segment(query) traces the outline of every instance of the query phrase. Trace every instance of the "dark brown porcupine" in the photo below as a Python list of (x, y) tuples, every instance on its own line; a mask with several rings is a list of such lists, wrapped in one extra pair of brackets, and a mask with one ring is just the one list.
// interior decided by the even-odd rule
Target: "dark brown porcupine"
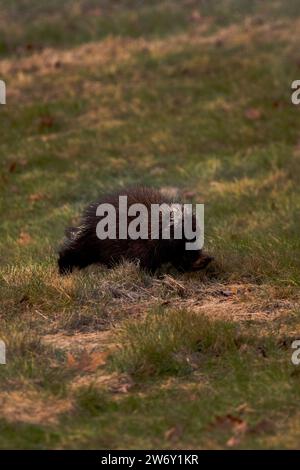
[[(183, 237), (182, 239), (175, 239), (171, 234), (171, 239), (163, 239), (160, 234), (159, 239), (136, 239), (119, 239), (119, 226), (116, 227), (117, 239), (106, 239), (102, 240), (97, 237), (96, 228), (101, 217), (96, 215), (96, 210), (99, 205), (105, 203), (112, 204), (116, 209), (118, 219), (119, 196), (127, 196), (128, 207), (133, 204), (138, 203), (144, 204), (150, 213), (152, 204), (172, 204), (173, 201), (169, 199), (156, 189), (143, 187), (138, 187), (121, 190), (106, 196), (96, 202), (89, 205), (84, 212), (79, 227), (71, 227), (66, 230), (66, 238), (59, 251), (58, 265), (60, 274), (71, 273), (74, 267), (80, 269), (97, 262), (110, 268), (124, 260), (138, 262), (141, 268), (153, 273), (163, 264), (170, 263), (181, 272), (204, 269), (213, 258), (199, 250), (186, 250), (185, 245), (187, 240)], [(128, 224), (134, 218), (128, 216)], [(193, 226), (196, 221), (193, 216)]]

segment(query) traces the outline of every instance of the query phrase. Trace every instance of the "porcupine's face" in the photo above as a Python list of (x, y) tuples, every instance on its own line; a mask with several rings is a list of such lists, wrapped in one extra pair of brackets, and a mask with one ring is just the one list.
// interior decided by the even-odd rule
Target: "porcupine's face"
[(184, 250), (181, 255), (173, 264), (179, 271), (184, 272), (189, 272), (198, 271), (204, 269), (214, 258), (199, 250)]
[[(188, 242), (194, 243), (196, 241), (196, 237), (192, 239), (186, 239), (185, 237), (181, 240), (177, 240), (173, 239), (171, 242), (173, 255), (172, 264), (181, 272), (187, 272), (198, 271), (204, 269), (214, 258), (201, 251), (201, 249), (187, 250), (186, 246)], [(196, 232), (197, 222), (195, 215), (192, 215), (192, 220), (191, 218), (193, 232)], [(176, 217), (173, 223), (176, 224)]]

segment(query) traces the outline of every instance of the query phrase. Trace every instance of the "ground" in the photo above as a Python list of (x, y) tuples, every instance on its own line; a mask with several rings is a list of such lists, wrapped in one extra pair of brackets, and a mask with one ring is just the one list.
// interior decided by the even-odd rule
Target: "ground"
[[(299, 268), (300, 155), (299, 108), (291, 103), (291, 82), (299, 78), (300, 5), (298, 1), (148, 1), (55, 1), (21, 0), (1, 3), (0, 36), (0, 77), (7, 85), (7, 105), (1, 105), (0, 177), (1, 181), (0, 296), (1, 339), (7, 344), (7, 365), (0, 365), (0, 448), (130, 448), (291, 448), (299, 446), (300, 366), (292, 365), (292, 340), (300, 339)], [(205, 203), (205, 247), (216, 259), (204, 273), (180, 275), (168, 268), (157, 277), (148, 276), (133, 265), (122, 265), (111, 271), (96, 266), (63, 278), (57, 276), (56, 253), (66, 226), (77, 221), (83, 206), (108, 189), (137, 182), (152, 185), (187, 201)]]

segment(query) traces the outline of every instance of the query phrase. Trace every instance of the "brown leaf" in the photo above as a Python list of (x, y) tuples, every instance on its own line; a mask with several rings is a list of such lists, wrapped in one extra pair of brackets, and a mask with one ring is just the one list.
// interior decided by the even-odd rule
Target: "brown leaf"
[(8, 169), (10, 173), (14, 172), (15, 171), (17, 166), (17, 162), (15, 161), (14, 161), (10, 163)]
[(43, 193), (37, 192), (39, 193), (34, 193), (30, 195), (29, 196), (28, 198), (30, 202), (34, 202), (39, 201), (45, 199), (45, 195)]
[(283, 103), (282, 102), (278, 100), (274, 100), (272, 103), (272, 107), (276, 109), (282, 107)]
[(87, 372), (91, 372), (95, 371), (98, 367), (103, 366), (106, 362), (109, 352), (98, 352), (88, 353), (85, 349), (77, 359), (72, 353), (67, 353), (67, 365), (68, 367), (77, 369), (81, 371)]
[(255, 108), (248, 108), (245, 112), (245, 117), (250, 120), (257, 120), (261, 119), (262, 115), (262, 113), (259, 109)]
[(220, 428), (224, 431), (230, 431), (234, 433), (234, 435), (241, 435), (245, 434), (248, 430), (248, 425), (246, 421), (239, 417), (231, 414), (226, 414), (228, 415), (221, 416), (217, 416), (214, 423), (213, 422), (213, 426)]
[(193, 10), (190, 16), (190, 21), (197, 23), (201, 21), (202, 20), (202, 16), (198, 10)]
[(242, 423), (244, 422), (241, 418), (228, 414), (226, 415), (222, 416), (217, 416), (213, 425), (223, 429), (226, 430), (231, 430)]
[(234, 447), (240, 444), (240, 439), (238, 437), (234, 436), (232, 436), (226, 443), (227, 446), (230, 447)]
[(21, 231), (18, 239), (17, 242), (19, 245), (24, 246), (30, 244), (32, 240), (31, 236), (26, 232), (25, 231)]
[(224, 430), (229, 430), (233, 433), (233, 437), (232, 435), (225, 444), (229, 447), (233, 447), (239, 445), (241, 440), (241, 437), (245, 435), (248, 431), (248, 425), (246, 421), (238, 417), (229, 414), (224, 417), (223, 416), (223, 421), (222, 423), (223, 427), (226, 426)]
[(89, 359), (89, 360), (85, 367), (84, 366), (84, 370), (90, 371), (94, 371), (95, 370), (99, 367), (105, 365), (108, 357), (109, 356), (109, 352), (95, 352), (88, 355)]
[(235, 410), (238, 414), (242, 414), (251, 412), (252, 411), (248, 404), (247, 403), (243, 403), (239, 405)]
[(215, 46), (219, 48), (223, 46), (225, 41), (223, 40), (225, 39), (218, 38), (215, 43)]
[(71, 368), (75, 367), (76, 365), (76, 360), (74, 356), (73, 357), (72, 353), (68, 352), (67, 355), (67, 366)]
[(182, 435), (182, 430), (180, 426), (179, 425), (175, 425), (166, 431), (164, 435), (165, 439), (173, 442), (179, 439)]
[(238, 423), (234, 426), (234, 430), (235, 434), (239, 434), (240, 435), (245, 434), (248, 430), (248, 425), (246, 421), (240, 421), (242, 422)]
[(54, 123), (54, 119), (53, 117), (49, 115), (45, 115), (40, 118), (39, 125), (40, 130), (44, 129), (45, 128), (50, 128), (52, 127)]

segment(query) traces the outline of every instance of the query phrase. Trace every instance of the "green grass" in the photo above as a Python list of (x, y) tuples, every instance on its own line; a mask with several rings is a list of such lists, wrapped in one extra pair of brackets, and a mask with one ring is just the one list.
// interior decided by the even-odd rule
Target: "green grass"
[[(6, 366), (0, 365), (0, 427), (2, 448), (173, 448), (228, 448), (230, 438), (234, 437), (234, 448), (297, 447), (299, 439), (299, 370), (290, 363), (290, 342), (299, 335), (300, 244), (299, 239), (300, 191), (299, 109), (290, 102), (291, 84), (299, 75), (299, 34), (300, 8), (297, 1), (268, 2), (237, 0), (175, 2), (105, 1), (81, 0), (77, 2), (1, 1), (0, 40), (0, 78), (7, 82), (7, 104), (0, 107), (1, 123), (0, 158), (0, 266), (0, 339), (6, 340), (8, 360)], [(176, 188), (194, 202), (205, 202), (205, 244), (216, 260), (209, 271), (201, 275), (181, 276), (173, 272), (173, 283), (167, 278), (157, 280), (129, 265), (109, 272), (101, 268), (92, 268), (62, 280), (56, 273), (56, 252), (66, 226), (75, 221), (84, 206), (104, 191), (134, 183)], [(75, 338), (105, 329), (111, 332), (109, 343), (114, 347), (106, 363), (87, 374), (79, 359), (76, 368), (69, 350), (44, 342), (45, 334), (61, 334)], [(65, 400), (73, 404), (68, 412), (58, 414), (56, 421), (38, 420), (33, 423), (23, 409), (18, 421), (5, 401), (13, 393), (42, 397), (40, 401)], [(104, 375), (133, 380), (133, 386), (124, 392), (97, 385), (97, 379)], [(239, 283), (243, 292), (229, 299), (221, 292)], [(77, 388), (73, 384), (82, 379), (88, 381)], [(203, 302), (208, 309), (197, 310)]]
[(120, 333), (121, 337), (121, 348), (113, 357), (112, 366), (124, 372), (128, 371), (132, 376), (149, 376), (187, 373), (192, 370), (190, 363), (191, 355), (195, 352), (195, 359), (199, 359), (211, 352), (218, 355), (223, 355), (227, 352), (236, 349), (234, 325), (227, 322), (210, 321), (194, 313), (177, 310), (173, 311), (156, 313), (151, 312), (143, 321), (137, 322), (132, 320), (124, 324), (123, 329)]

